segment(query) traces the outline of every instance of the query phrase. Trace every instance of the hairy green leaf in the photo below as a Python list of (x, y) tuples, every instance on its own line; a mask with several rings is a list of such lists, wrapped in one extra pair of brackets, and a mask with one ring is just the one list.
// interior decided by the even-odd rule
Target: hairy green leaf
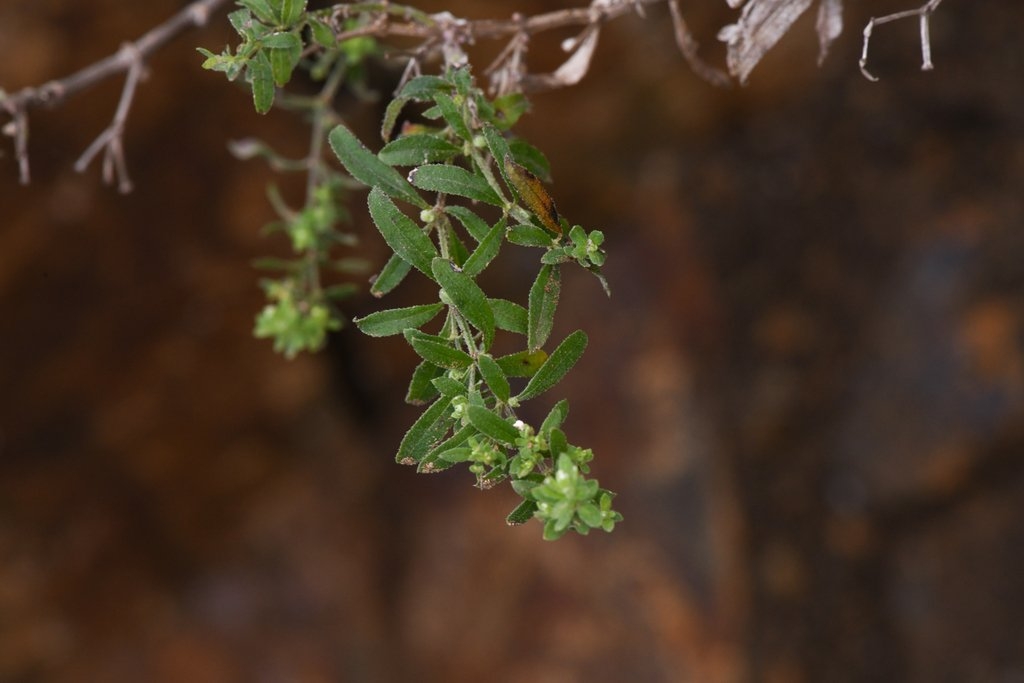
[(520, 305), (508, 300), (491, 298), (489, 302), (495, 318), (495, 324), (497, 328), (526, 336), (528, 331), (528, 311)]
[(414, 169), (409, 175), (409, 180), (417, 187), (421, 189), (459, 196), (492, 204), (498, 206), (502, 206), (502, 201), (485, 179), (463, 168), (455, 166), (434, 164), (427, 164)]
[(523, 500), (516, 508), (510, 512), (506, 518), (506, 523), (511, 526), (516, 526), (521, 525), (529, 521), (533, 518), (538, 506), (536, 502), (531, 500)]
[(450, 93), (453, 87), (450, 83), (441, 77), (430, 75), (425, 75), (412, 78), (404, 85), (398, 94), (398, 97), (421, 101), (432, 100), (438, 94)]
[(329, 133), (329, 142), (335, 154), (349, 173), (360, 182), (377, 189), (392, 197), (408, 202), (422, 209), (430, 206), (397, 171), (383, 162), (371, 152), (343, 125), (339, 124)]
[(374, 187), (369, 193), (368, 204), (371, 217), (387, 243), (396, 254), (429, 277), (431, 277), (431, 260), (438, 255), (434, 244), (415, 222), (399, 210), (380, 188)]
[(537, 349), (543, 346), (547, 340), (553, 328), (555, 312), (559, 301), (561, 284), (559, 265), (544, 265), (540, 270), (529, 292), (528, 325), (527, 344), (530, 349)]
[(490, 355), (480, 355), (477, 359), (477, 365), (484, 380), (496, 398), (502, 402), (507, 403), (511, 394), (510, 386), (507, 377), (499, 364)]
[(459, 153), (459, 148), (437, 135), (422, 134), (401, 137), (386, 144), (377, 155), (384, 163), (394, 166), (416, 166), (428, 163), (448, 160)]
[(439, 442), (447, 434), (453, 423), (450, 412), (451, 399), (442, 397), (438, 399), (425, 410), (408, 431), (401, 442), (395, 460), (401, 464), (415, 464), (424, 458), (433, 445)]
[(473, 359), (466, 353), (437, 338), (408, 328), (404, 334), (406, 339), (420, 357), (440, 367), (449, 369), (462, 370), (467, 368), (473, 363)]
[(352, 320), (361, 331), (369, 336), (377, 337), (388, 336), (402, 333), (406, 329), (420, 327), (434, 318), (445, 307), (440, 303), (385, 310), (372, 313), (364, 317)]
[(277, 17), (268, 0), (238, 0), (238, 4), (249, 9), (258, 19), (264, 23), (274, 25), (277, 21)]
[(507, 377), (532, 377), (549, 357), (545, 351), (539, 349), (532, 351), (525, 350), (497, 358), (496, 361)]
[(246, 65), (246, 74), (251, 86), (256, 113), (265, 114), (272, 108), (275, 95), (275, 88), (272, 68), (268, 57), (265, 52), (258, 52)]
[(489, 232), (490, 228), (487, 223), (470, 209), (462, 206), (447, 206), (444, 211), (454, 217), (459, 221), (470, 235), (478, 242), (482, 241)]
[(470, 423), (482, 433), (506, 445), (514, 445), (516, 439), (519, 435), (519, 430), (506, 420), (486, 408), (475, 405), (467, 405), (466, 413)]
[(451, 97), (441, 92), (434, 94), (434, 99), (437, 104), (442, 116), (455, 133), (461, 138), (466, 141), (471, 141), (472, 137), (471, 131), (458, 106)]
[(516, 398), (520, 401), (528, 400), (543, 393), (557, 384), (576, 363), (582, 355), (587, 345), (587, 335), (581, 330), (577, 330), (564, 339), (562, 343), (556, 348), (544, 363), (531, 378), (524, 389)]
[(392, 254), (378, 275), (374, 278), (369, 292), (375, 297), (380, 298), (398, 286), (410, 271), (412, 267), (409, 263), (396, 254)]
[(404, 402), (414, 405), (422, 405), (436, 398), (440, 394), (431, 381), (444, 374), (444, 369), (434, 364), (424, 360), (414, 369)]
[(480, 241), (478, 246), (465, 262), (462, 267), (463, 272), (470, 277), (475, 277), (485, 269), (497, 255), (503, 242), (505, 230), (505, 221), (501, 218)]
[(432, 260), (432, 275), (442, 287), (458, 311), (475, 327), (484, 334), (484, 349), (489, 348), (493, 341), (495, 330), (494, 316), (486, 296), (477, 284), (466, 274), (455, 269), (452, 263), (445, 259), (439, 257)]
[(543, 229), (533, 225), (525, 224), (519, 224), (509, 228), (507, 237), (509, 242), (522, 246), (549, 248), (553, 243), (553, 238), (551, 234)]

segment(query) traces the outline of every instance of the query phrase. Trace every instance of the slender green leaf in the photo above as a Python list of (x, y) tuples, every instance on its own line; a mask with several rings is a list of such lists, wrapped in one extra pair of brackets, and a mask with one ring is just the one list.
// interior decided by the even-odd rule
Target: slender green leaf
[(440, 394), (431, 381), (444, 373), (444, 369), (434, 364), (424, 360), (414, 369), (404, 402), (414, 405), (422, 405), (436, 398)]
[(306, 8), (307, 0), (275, 0), (279, 3), (279, 8), (278, 15), (281, 26), (291, 26), (297, 23), (301, 18)]
[(466, 396), (468, 392), (466, 385), (446, 375), (440, 375), (431, 382), (441, 395), (450, 397), (461, 396)]
[(275, 89), (272, 68), (268, 57), (265, 52), (258, 52), (246, 65), (246, 74), (251, 86), (255, 110), (261, 114), (265, 114), (272, 108), (275, 95)]
[(425, 410), (408, 431), (401, 442), (395, 460), (401, 464), (414, 464), (420, 461), (426, 455), (433, 445), (443, 439), (453, 424), (450, 412), (451, 399), (441, 397)]
[(438, 459), (446, 461), (455, 464), (468, 461), (472, 453), (472, 448), (463, 446), (461, 447), (456, 447), (438, 452)]
[(334, 48), (336, 45), (336, 38), (332, 30), (329, 25), (316, 17), (310, 16), (307, 21), (310, 28), (312, 37), (317, 44), (325, 48)]
[(413, 329), (405, 330), (404, 336), (420, 357), (440, 367), (450, 369), (463, 370), (472, 365), (473, 360), (468, 354), (433, 336), (424, 334)]
[(511, 93), (497, 97), (494, 101), (496, 111), (496, 115), (494, 119), (495, 125), (504, 130), (511, 128), (530, 107), (528, 99), (521, 93)]
[(479, 433), (477, 429), (471, 425), (466, 425), (457, 431), (450, 437), (432, 448), (420, 463), (417, 471), (421, 473), (435, 473), (443, 471), (458, 463), (467, 461), (473, 449), (464, 446), (470, 437)]
[(410, 203), (421, 208), (429, 208), (429, 205), (397, 171), (383, 162), (363, 145), (344, 125), (339, 124), (329, 133), (329, 142), (334, 152), (349, 173), (355, 178), (366, 185), (379, 189), (390, 196)]
[(525, 350), (497, 358), (496, 361), (507, 377), (532, 377), (549, 357), (545, 351), (539, 349), (532, 351)]
[[(502, 160), (507, 157), (511, 158), (511, 151), (508, 142), (500, 132), (493, 126), (488, 125), (483, 128), (483, 134), (492, 155), (497, 160)], [(504, 164), (500, 163), (498, 165), (501, 174), (510, 188), (515, 189), (507, 174), (507, 171)]]
[(469, 404), (466, 409), (466, 414), (471, 424), (482, 433), (506, 445), (514, 445), (516, 440), (519, 436), (519, 430), (509, 422), (484, 407)]
[(553, 458), (557, 458), (561, 454), (567, 451), (569, 445), (566, 437), (563, 431), (558, 428), (552, 428), (548, 434), (549, 450)]
[(523, 224), (519, 224), (509, 228), (507, 237), (509, 242), (522, 246), (547, 248), (553, 244), (554, 240), (551, 234), (543, 229), (533, 225)]
[(441, 303), (436, 303), (409, 307), (385, 310), (372, 313), (364, 317), (352, 320), (361, 331), (369, 336), (376, 337), (388, 336), (402, 333), (406, 329), (420, 327), (434, 318), (445, 306)]
[(485, 269), (497, 255), (502, 244), (505, 231), (505, 220), (501, 218), (488, 232), (480, 242), (478, 246), (465, 262), (462, 267), (463, 272), (470, 277), (475, 277)]
[(387, 243), (396, 254), (429, 277), (431, 277), (431, 260), (438, 255), (434, 244), (415, 222), (399, 210), (380, 188), (374, 187), (369, 193), (368, 204), (371, 217)]
[(546, 157), (539, 149), (519, 138), (513, 138), (509, 143), (513, 159), (532, 173), (546, 182), (552, 181), (550, 164)]
[(536, 502), (531, 500), (523, 500), (506, 518), (506, 523), (511, 526), (516, 526), (521, 525), (529, 521), (533, 518), (538, 506)]
[(557, 384), (576, 363), (582, 355), (587, 345), (587, 336), (582, 330), (578, 330), (568, 336), (552, 353), (544, 363), (531, 378), (524, 389), (516, 398), (520, 401), (529, 400), (543, 393)]
[(388, 143), (377, 155), (384, 163), (394, 166), (416, 166), (433, 162), (446, 161), (459, 153), (459, 148), (439, 136), (427, 134), (420, 134), (401, 137)]
[(442, 94), (451, 92), (453, 88), (451, 84), (441, 77), (429, 75), (415, 77), (409, 80), (402, 88), (398, 94), (399, 97), (420, 101), (432, 100), (438, 93)]
[(477, 365), (484, 380), (496, 398), (502, 402), (507, 403), (511, 394), (510, 386), (507, 378), (500, 366), (490, 355), (480, 355), (477, 359)]
[(528, 314), (526, 309), (520, 305), (504, 299), (492, 298), (488, 300), (494, 315), (495, 323), (497, 328), (526, 336), (528, 331)]
[(554, 265), (544, 265), (540, 270), (536, 279), (529, 292), (528, 327), (527, 342), (529, 349), (537, 349), (543, 346), (547, 340), (553, 328), (555, 312), (559, 301), (561, 284), (559, 267)]
[(447, 259), (438, 257), (432, 260), (432, 272), (435, 279), (442, 287), (458, 311), (475, 327), (484, 334), (484, 349), (489, 348), (493, 341), (495, 330), (494, 316), (486, 296), (477, 284), (464, 273), (457, 271)]
[(293, 71), (298, 64), (301, 55), (302, 47), (301, 39), (293, 33), (286, 32), (272, 34), (264, 39), (264, 45), (268, 50), (274, 84), (281, 88), (290, 81)]
[(550, 434), (551, 430), (560, 428), (569, 414), (569, 405), (567, 400), (564, 399), (557, 402), (552, 408), (540, 427), (539, 433), (546, 436)]
[(382, 140), (386, 143), (391, 141), (395, 126), (399, 115), (410, 99), (406, 97), (396, 97), (387, 104), (381, 126), (381, 134)]
[(455, 133), (461, 138), (466, 141), (472, 141), (472, 136), (471, 131), (458, 106), (452, 98), (442, 92), (437, 92), (433, 97), (440, 111), (442, 116)]
[(498, 206), (502, 206), (502, 201), (485, 179), (463, 168), (455, 166), (435, 164), (427, 164), (414, 169), (409, 175), (409, 180), (417, 187), (421, 189), (459, 196), (492, 204)]
[(490, 228), (486, 222), (467, 207), (459, 206), (449, 206), (444, 209), (448, 214), (455, 217), (463, 226), (470, 235), (478, 242), (482, 241), (489, 232)]
[(258, 19), (264, 23), (273, 25), (277, 22), (277, 17), (271, 6), (267, 0), (237, 0), (239, 4), (249, 9)]
[(412, 267), (409, 263), (396, 254), (392, 254), (378, 275), (374, 278), (369, 292), (375, 297), (379, 298), (396, 288), (410, 271)]

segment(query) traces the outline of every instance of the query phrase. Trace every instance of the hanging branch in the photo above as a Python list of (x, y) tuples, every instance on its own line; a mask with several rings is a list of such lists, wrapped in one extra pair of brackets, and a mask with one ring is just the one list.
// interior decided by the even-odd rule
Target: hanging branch
[(27, 145), (28, 139), (28, 110), (42, 105), (55, 106), (76, 92), (87, 89), (107, 77), (126, 72), (125, 82), (120, 100), (111, 124), (102, 132), (83, 154), (75, 165), (77, 171), (82, 172), (100, 151), (104, 151), (103, 176), (105, 183), (112, 184), (116, 178), (120, 192), (130, 192), (131, 182), (127, 173), (123, 150), (123, 133), (129, 110), (139, 82), (145, 75), (145, 59), (186, 29), (205, 25), (212, 13), (227, 3), (227, 0), (196, 0), (166, 21), (146, 33), (136, 41), (123, 45), (119, 51), (70, 75), (37, 87), (27, 87), (8, 95), (0, 94), (0, 106), (12, 117), (2, 131), (13, 139), (21, 184), (30, 183), (30, 174)]
[(922, 55), (922, 70), (926, 71), (934, 69), (931, 56), (929, 18), (941, 4), (942, 0), (930, 0), (919, 8), (890, 14), (879, 18), (872, 18), (865, 27), (863, 33), (864, 41), (859, 66), (862, 73), (868, 80), (875, 81), (880, 80), (868, 71), (866, 67), (868, 56), (869, 43), (875, 26), (911, 17), (918, 17), (920, 25), (920, 36)]

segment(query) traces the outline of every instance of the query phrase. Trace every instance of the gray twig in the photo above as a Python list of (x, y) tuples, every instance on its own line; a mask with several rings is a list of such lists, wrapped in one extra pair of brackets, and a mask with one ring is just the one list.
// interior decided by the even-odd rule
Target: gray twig
[(105, 150), (103, 169), (104, 181), (111, 185), (116, 177), (120, 191), (126, 192), (131, 189), (123, 152), (123, 133), (128, 114), (138, 83), (145, 73), (145, 58), (188, 28), (205, 25), (212, 13), (227, 3), (227, 0), (196, 0), (166, 21), (150, 30), (134, 42), (128, 43), (115, 53), (63, 78), (35, 87), (27, 87), (12, 94), (0, 96), (0, 106), (12, 118), (2, 131), (13, 138), (21, 183), (29, 184), (30, 174), (27, 144), (28, 136), (28, 110), (41, 105), (54, 106), (73, 94), (86, 89), (105, 78), (121, 73), (126, 73), (124, 88), (112, 122), (86, 150), (75, 165), (76, 171), (83, 171), (100, 150)]
[(865, 27), (863, 33), (864, 41), (859, 66), (862, 73), (869, 81), (879, 81), (878, 77), (869, 72), (866, 66), (870, 41), (874, 27), (883, 24), (911, 17), (917, 17), (920, 24), (920, 36), (922, 55), (922, 70), (926, 71), (934, 69), (931, 53), (929, 18), (944, 0), (929, 0), (925, 4), (915, 9), (898, 12), (876, 18), (871, 18)]

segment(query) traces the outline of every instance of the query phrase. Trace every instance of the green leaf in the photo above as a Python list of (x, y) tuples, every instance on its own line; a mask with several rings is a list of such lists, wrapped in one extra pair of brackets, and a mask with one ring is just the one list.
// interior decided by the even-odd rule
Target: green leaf
[(249, 9), (258, 19), (264, 23), (272, 25), (276, 23), (277, 19), (276, 15), (271, 6), (268, 0), (238, 0), (238, 4)]
[(374, 278), (369, 292), (375, 297), (379, 298), (396, 288), (410, 271), (412, 267), (409, 263), (396, 254), (392, 254), (378, 275)]
[(553, 244), (554, 240), (551, 234), (543, 229), (533, 225), (524, 224), (520, 224), (512, 227), (508, 230), (507, 238), (509, 242), (522, 246), (547, 248)]
[[(468, 461), (472, 453), (472, 448), (468, 447), (455, 447), (453, 448), (438, 452), (438, 458), (445, 461), (455, 464)], [(475, 428), (473, 428), (475, 433)]]
[(507, 377), (532, 377), (549, 357), (545, 351), (539, 349), (532, 351), (525, 350), (497, 358), (496, 361)]
[(420, 461), (429, 451), (433, 445), (437, 443), (447, 434), (453, 423), (450, 412), (451, 399), (446, 398), (439, 398), (420, 416), (408, 431), (401, 442), (395, 460), (401, 464), (414, 464)]
[(444, 369), (434, 364), (424, 360), (414, 369), (404, 402), (414, 405), (423, 405), (437, 397), (439, 393), (431, 381), (444, 374)]
[(520, 401), (529, 400), (543, 393), (557, 384), (576, 363), (582, 355), (588, 343), (587, 335), (580, 329), (568, 336), (552, 353), (532, 377), (525, 388), (516, 398)]
[(531, 500), (523, 500), (506, 518), (506, 523), (511, 526), (517, 526), (525, 523), (532, 519), (538, 507), (536, 502)]
[(449, 93), (453, 90), (453, 86), (443, 78), (437, 76), (427, 75), (413, 77), (404, 85), (398, 94), (398, 97), (420, 101), (424, 101), (433, 100), (436, 95), (440, 94)]
[(528, 325), (527, 344), (530, 349), (537, 349), (543, 346), (547, 340), (553, 328), (555, 312), (559, 301), (561, 284), (559, 267), (552, 265), (544, 265), (540, 270), (537, 277), (530, 290), (529, 295)]
[(510, 386), (507, 378), (500, 366), (491, 356), (484, 354), (477, 357), (477, 365), (484, 380), (496, 398), (502, 402), (507, 403), (510, 397)]
[(547, 183), (552, 181), (550, 163), (544, 154), (534, 146), (519, 138), (515, 138), (509, 141), (509, 145), (514, 160)]
[(421, 189), (459, 196), (492, 204), (501, 207), (503, 202), (483, 177), (478, 176), (463, 168), (455, 166), (434, 164), (428, 164), (415, 169), (409, 174), (409, 180), (417, 187)]
[(540, 427), (539, 434), (544, 435), (549, 435), (551, 430), (560, 428), (569, 414), (569, 405), (567, 400), (564, 399), (557, 402), (552, 408)]
[(376, 337), (388, 336), (402, 333), (406, 329), (420, 327), (434, 318), (445, 306), (441, 303), (424, 305), (380, 311), (352, 320), (361, 331), (369, 336)]
[(381, 161), (376, 155), (371, 152), (343, 125), (339, 124), (329, 133), (329, 142), (334, 152), (346, 169), (354, 178), (367, 185), (380, 190), (390, 196), (410, 203), (422, 209), (429, 208), (429, 205), (395, 169)]
[(512, 446), (520, 435), (518, 429), (506, 420), (497, 415), (486, 408), (475, 405), (467, 405), (466, 414), (471, 424), (482, 433), (506, 445)]
[(457, 271), (447, 259), (437, 257), (432, 260), (432, 272), (435, 279), (442, 287), (458, 311), (475, 327), (484, 334), (484, 349), (489, 348), (493, 341), (495, 330), (494, 316), (486, 296), (477, 284), (463, 272)]
[(316, 17), (310, 16), (307, 20), (313, 40), (322, 47), (330, 49), (336, 47), (336, 38), (330, 26)]
[(463, 272), (470, 277), (475, 277), (485, 269), (497, 255), (502, 244), (505, 231), (505, 221), (501, 218), (480, 241), (478, 246), (465, 262), (462, 267)]
[(466, 141), (472, 141), (472, 134), (458, 106), (452, 98), (442, 92), (438, 92), (433, 97), (439, 108), (442, 116), (455, 133), (459, 137)]
[(472, 358), (466, 353), (435, 337), (410, 329), (405, 331), (404, 336), (416, 353), (426, 360), (440, 367), (449, 369), (462, 370), (467, 369), (473, 362)]
[[(483, 128), (483, 134), (492, 155), (497, 160), (501, 160), (511, 156), (511, 152), (509, 147), (508, 142), (498, 130), (492, 126), (488, 125)], [(507, 184), (512, 188), (512, 184), (509, 178), (504, 164), (498, 163), (498, 167)]]
[(251, 85), (254, 104), (257, 113), (265, 114), (272, 108), (275, 95), (275, 89), (272, 68), (268, 57), (265, 52), (260, 52), (246, 64), (246, 75)]
[(387, 104), (381, 126), (381, 136), (385, 143), (390, 141), (399, 115), (404, 107), (410, 99), (406, 97), (396, 97)]
[(240, 36), (245, 37), (246, 31), (250, 26), (252, 22), (252, 13), (247, 9), (243, 8), (238, 10), (233, 11), (228, 14), (229, 21), (234, 29)]
[(496, 328), (527, 336), (528, 328), (528, 314), (526, 309), (520, 305), (504, 299), (492, 298), (488, 300), (494, 315)]
[(394, 166), (416, 166), (428, 163), (448, 160), (460, 152), (458, 148), (439, 136), (427, 134), (420, 134), (401, 137), (388, 143), (377, 155), (386, 164)]
[(268, 36), (263, 40), (264, 46), (269, 54), (270, 63), (274, 82), (278, 87), (282, 87), (290, 81), (292, 74), (300, 59), (302, 48), (302, 43), (299, 37), (293, 33), (275, 33)]
[(297, 23), (301, 18), (306, 8), (307, 0), (273, 0), (278, 6), (278, 17), (280, 25), (285, 26), (291, 26)]
[(467, 387), (462, 383), (452, 378), (442, 374), (431, 381), (440, 394), (448, 397), (467, 396)]
[(529, 110), (530, 104), (527, 98), (521, 93), (511, 93), (497, 97), (494, 101), (497, 116), (494, 123), (501, 129), (506, 130), (512, 127), (518, 121), (521, 116)]
[(463, 226), (470, 235), (478, 242), (482, 241), (489, 232), (490, 228), (486, 222), (467, 207), (457, 206), (447, 206), (444, 211), (450, 215), (455, 217)]
[(368, 204), (371, 217), (387, 243), (396, 254), (429, 277), (431, 277), (431, 260), (438, 255), (434, 244), (415, 222), (399, 210), (380, 188), (374, 187), (369, 193)]
[(548, 432), (549, 446), (549, 450), (553, 458), (557, 458), (561, 454), (567, 451), (569, 445), (566, 437), (563, 431), (557, 428), (553, 428)]
[(470, 437), (479, 434), (478, 430), (471, 425), (465, 425), (450, 437), (432, 448), (419, 464), (418, 472), (431, 473), (443, 471), (458, 463), (467, 461), (471, 455), (472, 449), (464, 446)]

